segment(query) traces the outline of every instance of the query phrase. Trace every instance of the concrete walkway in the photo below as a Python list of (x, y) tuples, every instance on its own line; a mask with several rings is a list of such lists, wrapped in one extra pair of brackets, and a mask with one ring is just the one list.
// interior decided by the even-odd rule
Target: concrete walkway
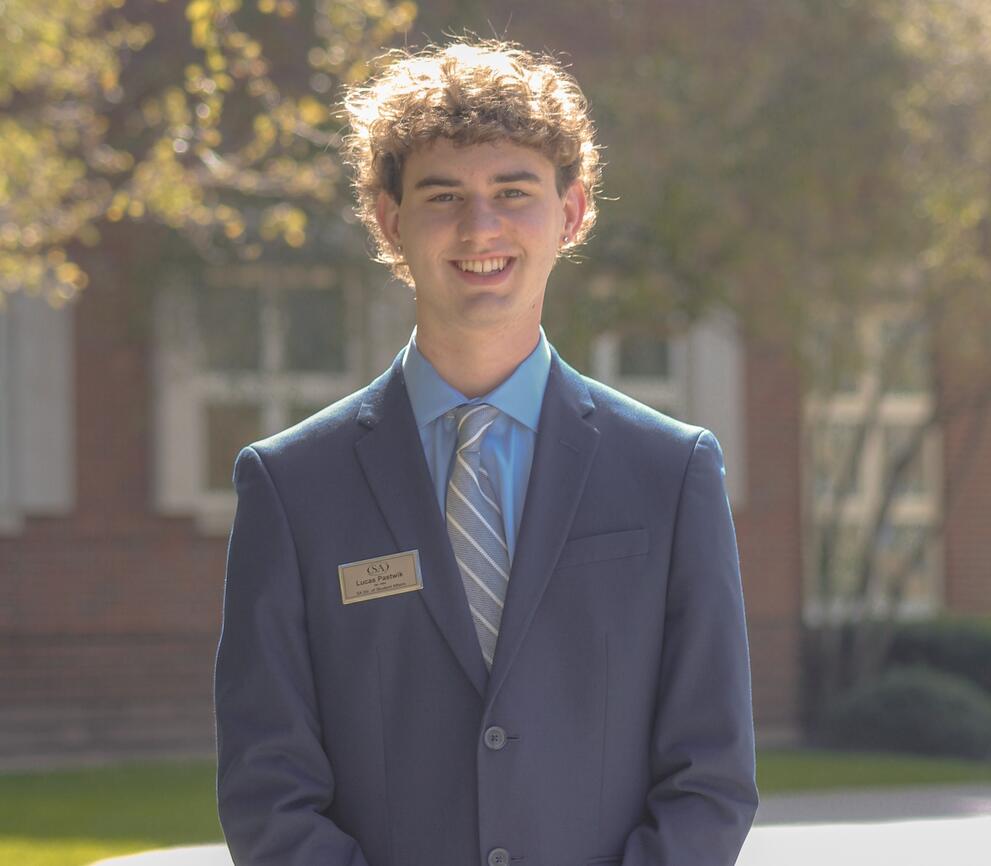
[(766, 797), (761, 804), (754, 827), (743, 848), (737, 866), (888, 866), (989, 866), (991, 862), (991, 785), (967, 785), (808, 793)]
[[(968, 784), (843, 791), (799, 793), (763, 797), (754, 825), (781, 825), (819, 823), (869, 823), (947, 818), (991, 817), (991, 784)], [(991, 851), (986, 864), (991, 865)]]
[[(764, 797), (754, 824), (736, 866), (919, 866), (989, 866), (991, 862), (991, 785), (968, 785), (807, 793)], [(224, 845), (205, 845), (161, 850), (103, 860), (92, 866), (233, 866)]]

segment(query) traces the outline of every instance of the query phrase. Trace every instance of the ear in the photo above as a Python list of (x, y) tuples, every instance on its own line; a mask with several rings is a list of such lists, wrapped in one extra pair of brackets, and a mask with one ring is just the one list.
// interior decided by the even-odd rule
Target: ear
[(377, 198), (375, 215), (378, 224), (386, 239), (395, 252), (399, 250), (401, 243), (398, 224), (399, 220), (399, 205), (386, 191), (380, 191)]
[(584, 185), (576, 179), (565, 193), (562, 199), (565, 220), (563, 234), (569, 238), (574, 239), (583, 222), (587, 207), (587, 200)]

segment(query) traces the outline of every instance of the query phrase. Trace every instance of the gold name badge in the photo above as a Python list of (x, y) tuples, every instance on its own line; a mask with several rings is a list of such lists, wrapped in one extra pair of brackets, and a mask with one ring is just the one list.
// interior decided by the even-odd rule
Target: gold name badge
[(343, 605), (412, 591), (422, 589), (418, 550), (412, 550), (383, 557), (376, 557), (352, 563), (342, 564), (338, 567)]

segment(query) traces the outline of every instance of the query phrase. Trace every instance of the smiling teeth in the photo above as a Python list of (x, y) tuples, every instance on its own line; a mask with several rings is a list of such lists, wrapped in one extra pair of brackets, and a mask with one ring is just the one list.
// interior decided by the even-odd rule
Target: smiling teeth
[(484, 274), (503, 270), (508, 263), (509, 259), (504, 257), (484, 260), (468, 260), (458, 261), (457, 265), (461, 270)]

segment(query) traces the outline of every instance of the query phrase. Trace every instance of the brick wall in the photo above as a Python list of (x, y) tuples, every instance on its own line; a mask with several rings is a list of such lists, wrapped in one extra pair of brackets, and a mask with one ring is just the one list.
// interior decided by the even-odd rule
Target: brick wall
[(947, 407), (964, 406), (959, 411), (949, 407), (947, 420), (943, 426), (944, 489), (945, 524), (944, 551), (945, 602), (948, 609), (958, 613), (991, 615), (991, 372), (987, 357), (953, 358), (943, 352), (939, 366), (943, 392), (943, 402)]
[(800, 417), (800, 392), (797, 374), (784, 351), (766, 342), (750, 342), (746, 357), (745, 393), (747, 473), (748, 485), (745, 506), (735, 514), (741, 559), (751, 644), (755, 714), (759, 737), (768, 740), (793, 734), (797, 720), (801, 600)]
[(0, 540), (0, 572), (3, 582), (0, 628), (0, 763), (29, 763), (33, 756), (102, 752), (204, 751), (212, 747), (211, 673), (220, 619), (225, 540), (200, 536), (188, 520), (157, 517), (151, 510), (151, 425), (150, 362), (143, 293), (128, 287), (104, 266), (76, 310), (76, 513), (70, 518), (29, 518), (22, 534)]
[[(0, 761), (89, 752), (208, 751), (212, 745), (211, 674), (220, 617), (226, 539), (200, 535), (190, 519), (158, 517), (151, 508), (152, 428), (151, 360), (144, 297), (106, 272), (87, 291), (76, 312), (77, 513), (69, 519), (30, 518), (22, 535), (0, 539), (0, 563), (4, 594), (0, 620)], [(746, 387), (748, 490), (745, 505), (736, 512), (751, 635), (756, 713), (762, 735), (793, 728), (798, 678), (799, 547), (797, 382), (783, 355), (769, 348), (751, 347), (747, 354)]]

